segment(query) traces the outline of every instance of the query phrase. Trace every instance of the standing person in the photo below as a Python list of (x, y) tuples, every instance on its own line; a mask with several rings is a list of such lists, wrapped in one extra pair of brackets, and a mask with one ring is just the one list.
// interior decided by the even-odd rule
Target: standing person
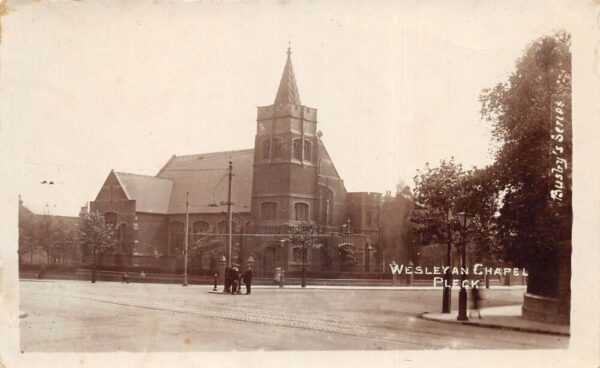
[(248, 266), (246, 271), (243, 276), (246, 289), (246, 294), (250, 294), (251, 292), (252, 275), (252, 271), (250, 266)]
[(235, 294), (237, 291), (237, 289), (239, 281), (239, 272), (236, 266), (231, 269), (231, 294)]
[(230, 267), (226, 267), (225, 270), (225, 277), (224, 292), (228, 293), (230, 292), (231, 282), (231, 278), (232, 270)]
[(482, 317), (480, 311), (480, 306), (481, 296), (479, 288), (476, 284), (475, 286), (471, 288), (472, 304), (472, 308), (469, 314), (472, 315), (476, 314), (480, 320)]

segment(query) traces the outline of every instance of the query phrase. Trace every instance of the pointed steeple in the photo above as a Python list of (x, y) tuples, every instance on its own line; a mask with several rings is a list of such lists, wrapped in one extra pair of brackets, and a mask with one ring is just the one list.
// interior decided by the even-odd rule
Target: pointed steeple
[(286, 64), (285, 65), (277, 93), (274, 105), (288, 104), (292, 104), (301, 105), (299, 94), (292, 65), (291, 58), (291, 47), (288, 47)]

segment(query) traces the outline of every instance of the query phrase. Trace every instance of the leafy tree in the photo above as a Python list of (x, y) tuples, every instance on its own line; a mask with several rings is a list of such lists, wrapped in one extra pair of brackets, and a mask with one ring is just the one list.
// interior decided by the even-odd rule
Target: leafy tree
[(319, 235), (323, 232), (321, 227), (309, 220), (303, 219), (289, 228), (289, 241), (293, 246), (300, 247), (302, 254), (302, 277), (301, 279), (302, 287), (306, 286), (306, 266), (307, 249), (312, 248), (319, 249), (323, 244), (323, 238)]
[[(481, 115), (493, 125), (493, 141), (497, 146), (494, 164), (487, 174), (495, 184), (501, 196), (499, 214), (497, 221), (497, 232), (503, 258), (529, 270), (528, 291), (544, 295), (555, 295), (557, 291), (558, 249), (566, 243), (570, 246), (572, 214), (570, 191), (570, 177), (566, 178), (566, 192), (562, 207), (549, 204), (550, 166), (549, 155), (553, 146), (552, 138), (551, 103), (554, 94), (564, 95), (565, 106), (564, 110), (566, 119), (570, 119), (571, 107), (571, 68), (570, 37), (566, 32), (562, 31), (549, 36), (542, 37), (529, 45), (524, 54), (516, 63), (516, 69), (507, 82), (501, 83), (492, 88), (484, 90), (480, 98), (482, 106)], [(560, 139), (564, 139), (564, 151), (570, 166), (572, 149), (569, 124), (566, 124), (566, 131), (562, 132)]]
[(415, 184), (414, 196), (417, 206), (411, 217), (411, 221), (415, 224), (414, 229), (416, 239), (423, 245), (440, 243), (448, 246), (449, 250), (456, 237), (456, 232), (461, 229), (455, 215), (462, 210), (461, 206), (464, 195), (463, 183), (467, 175), (460, 164), (456, 164), (453, 157), (449, 160), (441, 160), (439, 167), (433, 168), (427, 163), (424, 171), (419, 170), (414, 178)]
[(79, 230), (79, 238), (82, 246), (92, 253), (93, 259), (92, 283), (96, 282), (97, 255), (101, 255), (110, 250), (115, 246), (117, 241), (114, 227), (111, 225), (106, 223), (104, 218), (100, 212), (92, 212), (84, 214), (81, 228)]

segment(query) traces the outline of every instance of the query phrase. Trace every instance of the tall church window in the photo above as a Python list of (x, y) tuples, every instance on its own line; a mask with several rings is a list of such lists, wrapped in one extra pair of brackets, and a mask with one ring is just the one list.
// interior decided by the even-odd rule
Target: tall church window
[(191, 239), (194, 243), (199, 240), (202, 239), (202, 235), (208, 232), (210, 226), (208, 222), (204, 221), (197, 221), (193, 223), (192, 227), (192, 231), (193, 235), (192, 234)]
[(299, 139), (297, 139), (293, 141), (293, 158), (300, 161), (302, 157), (302, 141)]
[(310, 141), (304, 141), (304, 160), (310, 162), (312, 162), (312, 145)]
[(333, 225), (333, 221), (335, 217), (334, 210), (334, 191), (326, 186), (322, 185), (320, 189), (321, 189), (320, 196), (321, 194), (321, 205), (320, 210), (321, 212), (320, 217), (320, 221), (329, 225)]
[(266, 202), (261, 204), (261, 218), (265, 220), (275, 220), (277, 217), (277, 203), (273, 202)]
[(104, 216), (105, 224), (110, 225), (114, 228), (116, 228), (117, 218), (117, 214), (114, 212), (108, 212), (104, 214)]
[(262, 142), (262, 159), (269, 159), (271, 154), (270, 151), (271, 146), (270, 144), (270, 140), (267, 139)]
[(298, 220), (309, 219), (309, 214), (308, 216), (309, 208), (308, 204), (304, 203), (296, 203), (294, 206), (295, 216), (295, 220)]
[(273, 144), (272, 157), (275, 158), (281, 158), (282, 154), (282, 143), (281, 139), (273, 139)]
[(185, 235), (185, 227), (184, 223), (180, 222), (172, 222), (169, 227), (170, 231), (170, 249), (172, 253), (176, 253), (183, 250)]
[(227, 221), (220, 221), (218, 224), (218, 233), (221, 234), (228, 234), (228, 228)]

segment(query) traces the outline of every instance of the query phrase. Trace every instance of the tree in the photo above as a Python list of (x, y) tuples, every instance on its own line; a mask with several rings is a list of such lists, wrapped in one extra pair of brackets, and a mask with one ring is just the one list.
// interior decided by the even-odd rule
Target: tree
[[(482, 117), (493, 125), (493, 143), (498, 147), (495, 153), (495, 161), (488, 174), (496, 184), (501, 197), (497, 228), (502, 257), (520, 267), (526, 267), (529, 272), (528, 291), (543, 295), (556, 295), (559, 248), (566, 243), (570, 252), (570, 245), (572, 214), (570, 188), (570, 175), (566, 169), (570, 168), (572, 145), (570, 138), (571, 76), (570, 35), (562, 31), (549, 36), (542, 37), (529, 45), (524, 54), (516, 63), (516, 69), (507, 82), (501, 83), (490, 89), (484, 90), (480, 97)], [(555, 140), (560, 140), (560, 151), (566, 156), (565, 167), (566, 173), (560, 172), (561, 180), (565, 176), (565, 194), (560, 207), (550, 203), (549, 188), (552, 182), (550, 154), (556, 146)], [(552, 101), (557, 96), (561, 96), (563, 104), (560, 108), (566, 119), (564, 126), (554, 131), (551, 119)]]
[(115, 234), (115, 230), (113, 226), (106, 223), (104, 218), (100, 212), (92, 212), (84, 214), (82, 225), (79, 232), (80, 241), (83, 247), (92, 252), (93, 260), (93, 266), (91, 283), (96, 283), (97, 254), (101, 255), (114, 247), (117, 241)]
[[(423, 245), (440, 244), (445, 245), (447, 250), (446, 259), (446, 265), (451, 266), (452, 244), (459, 240), (461, 227), (456, 215), (461, 211), (465, 211), (464, 204), (465, 191), (464, 183), (468, 174), (463, 169), (461, 164), (455, 163), (453, 157), (449, 160), (442, 160), (438, 168), (433, 168), (427, 163), (424, 171), (418, 171), (415, 177), (415, 199), (417, 208), (413, 212), (411, 220), (415, 225), (415, 236)], [(450, 289), (448, 285), (451, 276), (449, 267), (445, 274), (446, 285), (443, 289), (443, 301), (442, 310), (445, 314), (450, 312)]]
[(323, 245), (323, 240), (321, 236), (322, 230), (317, 224), (313, 223), (309, 220), (304, 219), (299, 222), (291, 226), (289, 230), (289, 241), (292, 245), (300, 248), (302, 253), (301, 286), (306, 287), (306, 265), (307, 249), (309, 248), (320, 249)]

